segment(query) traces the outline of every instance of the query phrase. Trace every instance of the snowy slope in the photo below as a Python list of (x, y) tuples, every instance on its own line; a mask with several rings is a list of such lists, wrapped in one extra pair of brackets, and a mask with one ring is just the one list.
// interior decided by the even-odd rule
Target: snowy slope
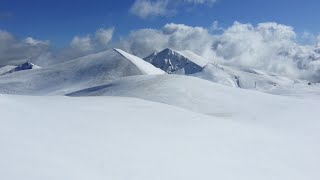
[(14, 66), (8, 65), (6, 66), (4, 66), (0, 68), (0, 76), (7, 73), (8, 72), (16, 68), (18, 66)]
[(24, 63), (18, 66), (10, 66), (10, 65), (2, 67), (1, 69), (0, 67), (0, 76), (3, 75), (4, 75), (20, 71), (30, 70), (33, 69), (37, 69), (41, 68), (41, 67), (29, 62), (25, 62), (27, 63)]
[[(264, 119), (261, 123), (267, 123), (276, 126), (279, 114), (274, 114), (273, 111), (284, 108), (289, 109), (282, 118), (289, 123), (292, 121), (292, 116), (296, 117), (298, 122), (299, 118), (303, 119), (308, 116), (304, 111), (302, 114), (300, 109), (310, 108), (310, 112), (317, 112), (318, 106), (306, 107), (303, 100), (300, 101), (296, 98), (292, 98), (272, 95), (254, 91), (230, 87), (214, 83), (194, 77), (177, 75), (158, 75), (156, 76), (140, 76), (123, 78), (102, 86), (87, 89), (70, 94), (70, 96), (122, 96), (133, 97), (172, 105), (208, 115), (232, 119), (235, 117), (244, 121), (251, 121), (255, 122), (257, 118)], [(290, 103), (297, 104), (294, 108), (285, 106)], [(320, 100), (320, 96), (313, 95), (312, 99)], [(264, 117), (257, 117), (261, 115), (262, 113)], [(306, 97), (304, 100), (309, 101)], [(313, 116), (317, 119), (319, 117)], [(320, 92), (319, 90), (315, 92)]]
[(3, 74), (1, 75), (4, 75), (20, 71), (30, 70), (34, 69), (38, 69), (41, 68), (41, 67), (29, 62), (25, 62), (27, 63), (24, 63), (18, 66)]
[(291, 96), (297, 96), (301, 97), (308, 96), (311, 94), (320, 94), (320, 84), (311, 84), (307, 81), (290, 79), (279, 75), (268, 73), (253, 69), (238, 68), (208, 63), (201, 72), (192, 75), (192, 76), (211, 81), (217, 83), (239, 88), (256, 90), (259, 91), (273, 94)]
[(270, 74), (260, 71), (252, 69), (237, 68), (220, 65), (209, 63), (204, 69), (203, 71), (193, 75), (196, 77), (199, 77), (210, 81), (217, 82), (224, 80), (224, 81), (228, 81), (231, 83), (224, 83), (222, 84), (234, 86), (235, 83), (239, 87), (245, 89), (262, 89), (270, 87), (268, 86), (281, 85), (293, 85), (296, 81), (278, 75)]
[(120, 49), (113, 49), (129, 60), (140, 69), (143, 74), (166, 74), (161, 69), (157, 68), (156, 68), (152, 65), (151, 64), (144, 61), (140, 58), (136, 56), (130, 54)]
[[(53, 179), (84, 180), (91, 179), (97, 180), (114, 179), (122, 180), (133, 179), (145, 180), (158, 179), (175, 180), (179, 179), (188, 180), (200, 179), (205, 180), (217, 179), (222, 180), (300, 180), (304, 179), (313, 180), (320, 179), (319, 169), (320, 163), (319, 126), (318, 111), (319, 101), (294, 99), (275, 96), (217, 85), (212, 85), (216, 89), (211, 88), (206, 91), (206, 95), (213, 94), (207, 101), (211, 101), (214, 94), (217, 100), (208, 104), (212, 109), (219, 108), (221, 117), (206, 116), (163, 104), (122, 97), (82, 97), (78, 98), (54, 97), (0, 96), (0, 160), (0, 179), (13, 180), (30, 179), (34, 180)], [(186, 99), (196, 105), (204, 101), (203, 97), (193, 97), (195, 90), (204, 93), (201, 89), (208, 88), (200, 86), (204, 81), (193, 78), (196, 88), (192, 90), (185, 84), (175, 91), (166, 77), (173, 77), (181, 86), (183, 76), (162, 76), (161, 82), (166, 84), (171, 93), (167, 99), (175, 100)], [(148, 85), (141, 87), (148, 98), (152, 93), (159, 92), (165, 88), (154, 91), (147, 77), (144, 81)], [(244, 113), (250, 112), (246, 118), (242, 118), (236, 112), (230, 114), (234, 103), (242, 110), (248, 108)], [(135, 94), (141, 84), (136, 85), (134, 81), (129, 86)], [(166, 99), (165, 93), (156, 96)]]
[(320, 86), (318, 85), (308, 86), (309, 82), (290, 79), (279, 75), (268, 73), (253, 69), (238, 68), (211, 63), (204, 58), (189, 51), (175, 51), (168, 48), (158, 53), (155, 53), (145, 58), (146, 61), (162, 69), (170, 74), (184, 74), (189, 75), (221, 84), (238, 88), (247, 89), (251, 89), (274, 94), (296, 96), (301, 96), (306, 90), (310, 92), (320, 92)]
[(0, 77), (0, 93), (17, 94), (21, 94), (42, 95), (47, 94), (54, 95), (58, 94), (62, 95), (82, 89), (103, 84), (122, 77), (135, 75), (154, 74), (163, 74), (164, 72), (156, 68), (139, 58), (128, 54), (120, 50), (114, 50), (112, 49), (107, 51), (87, 56), (71, 61), (54, 66), (28, 71), (22, 71), (10, 74)]
[(175, 51), (171, 49), (168, 48), (158, 53), (154, 53), (143, 59), (170, 74), (193, 74), (201, 71), (203, 68), (208, 62), (208, 61), (190, 51), (184, 50), (186, 51)]

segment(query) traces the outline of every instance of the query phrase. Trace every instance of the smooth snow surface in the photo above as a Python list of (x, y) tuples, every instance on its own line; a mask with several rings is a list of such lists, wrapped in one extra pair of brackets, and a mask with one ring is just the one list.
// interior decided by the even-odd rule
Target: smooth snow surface
[[(314, 113), (318, 111), (318, 104), (320, 104), (320, 96), (313, 96), (313, 98), (303, 99), (272, 95), (254, 91), (230, 87), (214, 83), (194, 77), (177, 75), (158, 75), (156, 76), (141, 76), (129, 77), (121, 79), (105, 85), (87, 89), (70, 94), (70, 96), (118, 96), (133, 97), (152, 101), (159, 102), (184, 108), (192, 111), (217, 117), (224, 117), (232, 120), (237, 119), (243, 121), (247, 121), (268, 124), (268, 126), (276, 126), (281, 125), (276, 122), (280, 119), (291, 125), (287, 127), (295, 126), (295, 122), (300, 124), (296, 127), (297, 131), (306, 122), (301, 120), (307, 117), (312, 118), (317, 122), (318, 116)], [(313, 99), (317, 103), (313, 105), (304, 102), (308, 102)], [(283, 113), (280, 111), (286, 109)], [(280, 126), (285, 126), (285, 123)]]
[[(158, 179), (175, 180), (179, 179), (188, 180), (200, 179), (205, 180), (219, 179), (224, 180), (288, 180), (318, 180), (320, 176), (319, 170), (320, 162), (319, 126), (318, 113), (319, 101), (302, 101), (298, 99), (280, 98), (259, 93), (252, 96), (248, 93), (249, 100), (241, 103), (241, 99), (231, 99), (228, 94), (220, 91), (227, 89), (221, 87), (210, 93), (214, 93), (226, 102), (210, 102), (225, 107), (220, 110), (227, 116), (230, 111), (229, 104), (238, 103), (248, 108), (255, 116), (245, 121), (234, 113), (231, 118), (207, 116), (195, 113), (172, 106), (135, 99), (119, 97), (86, 97), (74, 98), (62, 97), (0, 96), (0, 111), (1, 115), (0, 124), (0, 178), (6, 180), (13, 180), (30, 179), (34, 180), (53, 179), (83, 180), (92, 179), (97, 180), (114, 179), (119, 180), (136, 179), (143, 180)], [(260, 104), (250, 104), (259, 96)], [(232, 98), (236, 97), (238, 91), (230, 91)], [(173, 94), (179, 99), (180, 94)], [(194, 96), (194, 104), (198, 103)], [(299, 107), (299, 111), (292, 111)], [(241, 91), (241, 95), (247, 94)], [(268, 106), (268, 109), (260, 109)]]
[(0, 77), (0, 93), (12, 94), (37, 95), (62, 95), (86, 88), (103, 84), (122, 77), (135, 75), (156, 74), (163, 74), (164, 72), (148, 64), (141, 59), (132, 55), (129, 55), (121, 51), (121, 54), (117, 52), (121, 50), (112, 50), (114, 49), (103, 52), (87, 56), (71, 61), (54, 66), (28, 71), (23, 71), (17, 72)]

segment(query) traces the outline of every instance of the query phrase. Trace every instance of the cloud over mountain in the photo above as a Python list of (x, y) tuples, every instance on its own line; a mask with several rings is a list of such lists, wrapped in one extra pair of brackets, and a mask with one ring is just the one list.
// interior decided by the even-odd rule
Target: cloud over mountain
[[(171, 48), (177, 50), (189, 50), (202, 56), (213, 62), (239, 67), (252, 68), (272, 72), (293, 78), (299, 78), (306, 79), (310, 81), (320, 82), (320, 51), (317, 47), (320, 41), (320, 36), (314, 35), (309, 35), (311, 44), (300, 43), (299, 39), (301, 39), (292, 27), (272, 22), (262, 23), (255, 25), (236, 22), (229, 27), (220, 27), (216, 21), (213, 27), (195, 27), (182, 24), (169, 23), (158, 29), (140, 29), (133, 31), (128, 35), (117, 41), (112, 41), (114, 28), (99, 29), (94, 33), (83, 36), (75, 36), (67, 47), (58, 51), (51, 51), (50, 44), (48, 41), (43, 41), (32, 38), (18, 39), (8, 32), (4, 31), (0, 31), (0, 51), (1, 55), (0, 60), (0, 65), (13, 64), (17, 64), (28, 59), (42, 66), (58, 63), (115, 47), (123, 49), (140, 57), (144, 57), (156, 51), (160, 51), (166, 48)], [(220, 32), (211, 31), (218, 27)]]
[(120, 47), (125, 49), (130, 52), (142, 57), (154, 51), (158, 51), (168, 47), (178, 50), (188, 49), (213, 61), (239, 67), (246, 67), (259, 69), (276, 73), (294, 78), (301, 78), (319, 82), (320, 80), (320, 55), (315, 52), (315, 44), (306, 45), (302, 44), (297, 41), (297, 35), (292, 27), (271, 22), (263, 23), (256, 25), (235, 22), (232, 26), (222, 29), (222, 33), (216, 34), (210, 33), (210, 28), (188, 26), (181, 24), (167, 24), (161, 29), (141, 29), (133, 32), (125, 39), (120, 43)]
[(28, 59), (32, 58), (33, 59), (40, 58), (40, 56), (45, 54), (48, 53), (50, 44), (49, 41), (44, 41), (33, 39), (35, 38), (28, 37), (24, 39), (19, 39), (15, 38), (12, 34), (6, 31), (2, 30), (0, 30), (0, 66), (1, 66), (9, 64), (19, 64), (25, 62), (27, 58)]

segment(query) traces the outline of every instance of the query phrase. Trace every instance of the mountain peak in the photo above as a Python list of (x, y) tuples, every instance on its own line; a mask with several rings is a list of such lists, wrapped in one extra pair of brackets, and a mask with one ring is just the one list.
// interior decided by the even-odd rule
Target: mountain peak
[(14, 69), (13, 70), (14, 72), (17, 71), (27, 70), (40, 68), (40, 67), (30, 62), (26, 62), (18, 66)]
[(198, 58), (201, 57), (184, 51), (176, 51), (172, 49), (168, 48), (165, 49), (158, 53), (154, 53), (143, 59), (146, 61), (152, 64), (156, 67), (161, 69), (170, 74), (193, 74), (201, 71), (206, 64), (207, 63), (203, 63), (203, 58)]
[(26, 62), (18, 66), (14, 67), (12, 67), (12, 69), (0, 75), (4, 75), (20, 71), (35, 69), (37, 69), (41, 67), (39, 66), (38, 66), (30, 62)]
[(163, 52), (174, 52), (174, 50), (169, 48), (165, 48), (165, 49), (161, 51)]

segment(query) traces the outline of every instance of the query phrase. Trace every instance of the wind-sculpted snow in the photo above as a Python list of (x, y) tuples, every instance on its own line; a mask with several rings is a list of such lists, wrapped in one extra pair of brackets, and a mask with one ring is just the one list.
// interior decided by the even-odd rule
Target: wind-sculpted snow
[(124, 52), (121, 54), (114, 50), (109, 50), (100, 53), (87, 56), (71, 61), (54, 66), (33, 70), (31, 71), (17, 72), (0, 77), (0, 93), (13, 94), (21, 94), (42, 95), (46, 94), (55, 95), (62, 95), (86, 88), (103, 84), (122, 77), (135, 75), (154, 74), (163, 74), (164, 72), (154, 67), (143, 60), (132, 55), (123, 56)]

